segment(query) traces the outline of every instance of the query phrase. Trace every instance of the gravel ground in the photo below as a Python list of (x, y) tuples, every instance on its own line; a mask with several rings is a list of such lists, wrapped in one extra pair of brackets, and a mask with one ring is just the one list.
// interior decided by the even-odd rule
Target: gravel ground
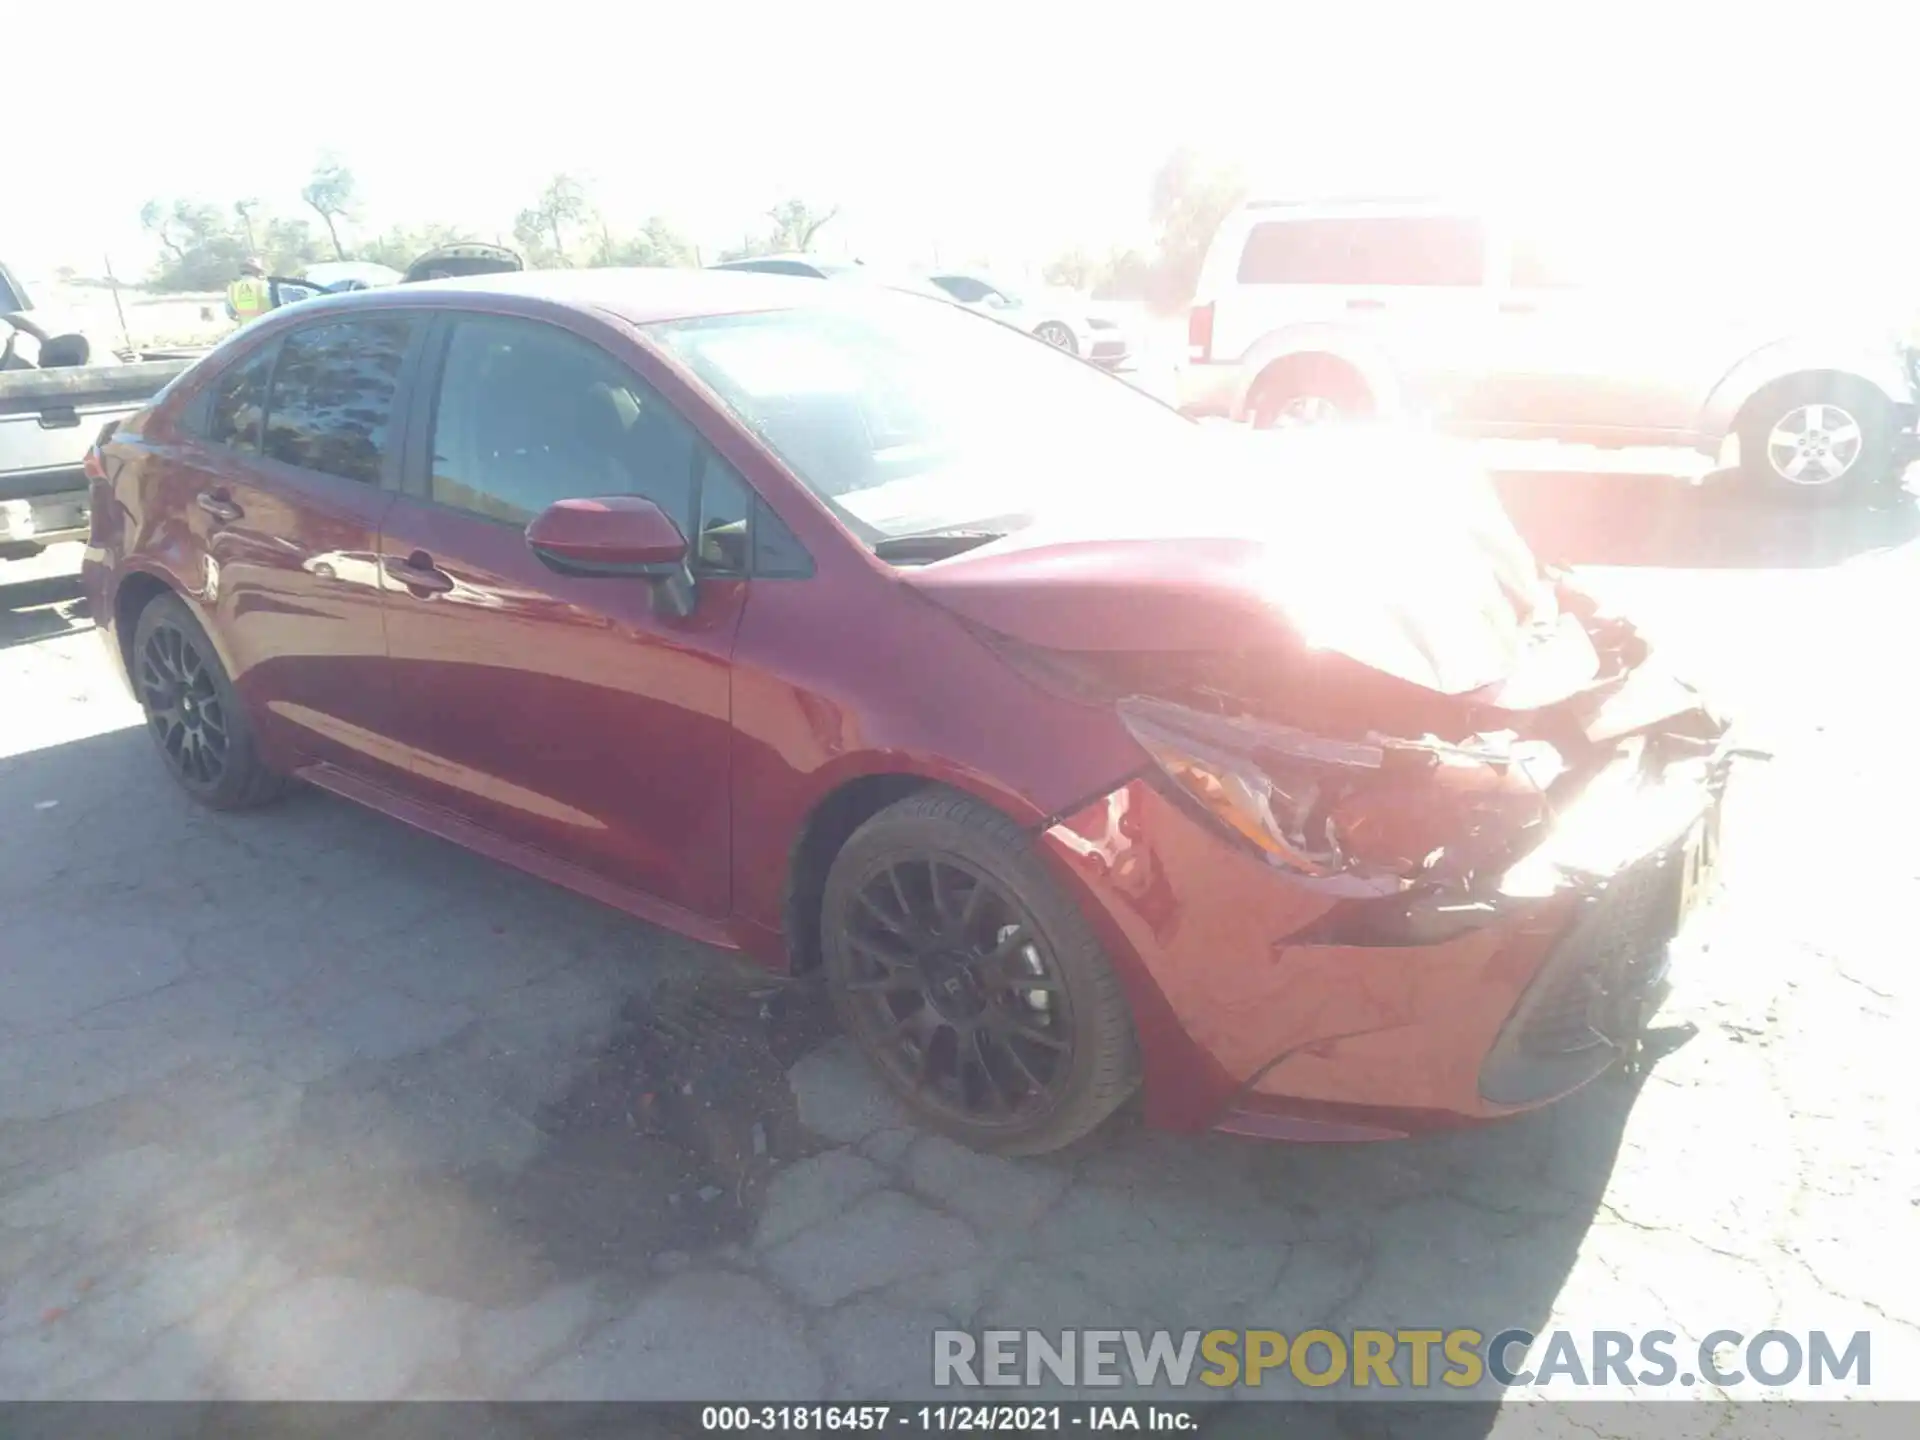
[(168, 784), (88, 625), (61, 553), (0, 574), (0, 1397), (878, 1397), (926, 1393), (935, 1326), (1669, 1327), (1688, 1345), (1715, 1329), (1872, 1332), (1872, 1395), (1920, 1397), (1920, 1167), (1911, 1124), (1915, 973), (1905, 927), (1920, 870), (1898, 826), (1920, 797), (1895, 625), (1920, 599), (1915, 513), (1803, 516), (1609, 478), (1520, 476), (1507, 483), (1510, 505), (1547, 554), (1588, 564), (1778, 757), (1740, 777), (1729, 816), (1724, 889), (1685, 940), (1666, 1054), (1643, 1082), (1611, 1077), (1550, 1111), (1486, 1130), (1371, 1148), (1295, 1147), (1149, 1134), (1128, 1117), (1068, 1156), (1015, 1163), (973, 1155), (910, 1127), (800, 992), (747, 975), (727, 960), (317, 793), (244, 817), (201, 813)]

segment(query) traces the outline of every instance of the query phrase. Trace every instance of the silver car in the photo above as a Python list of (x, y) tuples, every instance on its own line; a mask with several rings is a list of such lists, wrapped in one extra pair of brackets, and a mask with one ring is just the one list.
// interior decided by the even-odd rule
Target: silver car
[(1844, 313), (1826, 296), (1803, 302), (1778, 278), (1757, 267), (1750, 283), (1732, 284), (1739, 248), (1704, 252), (1692, 279), (1661, 271), (1658, 250), (1636, 271), (1609, 265), (1605, 245), (1555, 245), (1555, 231), (1513, 215), (1439, 200), (1248, 202), (1222, 223), (1204, 263), (1189, 320), (1189, 360), (1179, 384), (1182, 409), (1272, 426), (1311, 424), (1348, 414), (1411, 415), (1470, 436), (1600, 445), (1690, 447), (1768, 487), (1810, 498), (1857, 494), (1898, 478), (1913, 453), (1920, 380), (1890, 305)]

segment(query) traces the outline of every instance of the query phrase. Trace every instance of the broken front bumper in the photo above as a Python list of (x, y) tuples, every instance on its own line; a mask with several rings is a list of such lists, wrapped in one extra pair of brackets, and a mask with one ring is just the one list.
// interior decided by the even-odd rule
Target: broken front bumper
[(1721, 800), (1716, 794), (1681, 835), (1583, 890), (1573, 922), (1519, 1000), (1479, 1072), (1479, 1096), (1498, 1106), (1527, 1106), (1571, 1092), (1629, 1054), (1669, 991), (1669, 949), (1711, 887), (1720, 849)]

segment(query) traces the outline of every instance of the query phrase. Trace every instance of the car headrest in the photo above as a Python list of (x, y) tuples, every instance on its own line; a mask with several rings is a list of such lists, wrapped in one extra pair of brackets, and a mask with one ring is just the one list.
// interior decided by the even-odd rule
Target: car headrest
[(90, 343), (84, 335), (72, 333), (49, 337), (40, 347), (39, 364), (41, 369), (79, 367), (87, 364), (91, 355)]

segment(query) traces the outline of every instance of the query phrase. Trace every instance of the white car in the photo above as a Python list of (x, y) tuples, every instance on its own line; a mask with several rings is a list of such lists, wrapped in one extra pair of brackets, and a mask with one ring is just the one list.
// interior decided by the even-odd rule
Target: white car
[(1893, 314), (1842, 315), (1830, 294), (1797, 295), (1760, 272), (1761, 285), (1741, 289), (1727, 276), (1738, 250), (1706, 248), (1692, 270), (1679, 261), (1680, 242), (1643, 221), (1640, 249), (1602, 234), (1530, 220), (1516, 212), (1429, 200), (1364, 199), (1338, 202), (1249, 202), (1223, 222), (1204, 261), (1189, 319), (1189, 360), (1179, 385), (1182, 409), (1270, 426), (1308, 424), (1350, 414), (1409, 415), (1462, 435), (1602, 445), (1690, 447), (1781, 491), (1826, 497), (1858, 492), (1898, 476), (1913, 453), (1920, 376)]
[(1123, 368), (1133, 358), (1128, 335), (1118, 318), (1101, 313), (1098, 305), (1072, 292), (1042, 289), (1031, 292), (1017, 291), (974, 274), (944, 273), (930, 276), (933, 283), (962, 305), (989, 312), (996, 318), (1020, 328), (1057, 347), (1111, 369)]

